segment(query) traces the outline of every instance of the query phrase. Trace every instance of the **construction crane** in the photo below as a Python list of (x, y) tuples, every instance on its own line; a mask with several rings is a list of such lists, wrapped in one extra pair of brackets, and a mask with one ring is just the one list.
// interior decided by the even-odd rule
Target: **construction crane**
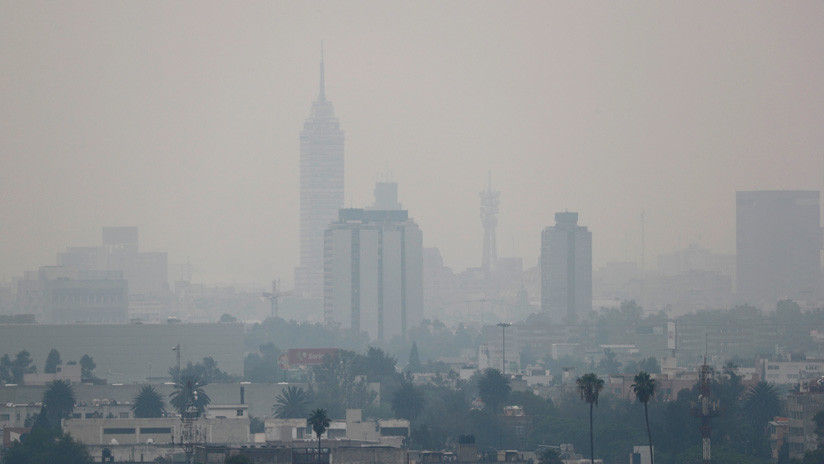
[(264, 298), (270, 301), (271, 305), (271, 317), (275, 318), (279, 317), (278, 311), (279, 309), (279, 301), (280, 297), (284, 296), (288, 296), (292, 294), (292, 292), (278, 292), (279, 280), (272, 280), (272, 289), (271, 293), (267, 292), (262, 293)]

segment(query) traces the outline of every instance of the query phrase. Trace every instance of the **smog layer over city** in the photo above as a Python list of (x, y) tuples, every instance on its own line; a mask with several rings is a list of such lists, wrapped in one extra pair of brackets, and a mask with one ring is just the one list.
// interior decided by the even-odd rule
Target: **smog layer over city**
[(683, 2), (326, 2), (41, 2), (0, 1), (0, 449), (0, 464), (97, 462), (349, 464), (532, 463), (824, 463), (824, 283), (820, 194), (824, 178), (824, 2), (746, 2), (737, 0), (715, 4)]

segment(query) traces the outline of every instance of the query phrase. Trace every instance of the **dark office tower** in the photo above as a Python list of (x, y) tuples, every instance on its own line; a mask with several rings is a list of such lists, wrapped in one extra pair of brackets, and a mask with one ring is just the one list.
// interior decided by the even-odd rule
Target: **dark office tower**
[(542, 233), (541, 258), (541, 307), (544, 312), (548, 312), (554, 320), (572, 322), (581, 316), (587, 316), (592, 308), (592, 237), (586, 227), (577, 225), (578, 213), (568, 212), (555, 213), (556, 226), (546, 227)]
[(335, 117), (332, 103), (326, 99), (324, 85), (324, 65), (322, 52), (320, 67), (320, 83), (318, 99), (312, 104), (310, 117), (306, 119), (300, 135), (300, 264), (295, 273), (295, 294), (305, 298), (323, 298), (323, 274), (324, 232), (337, 217), (338, 210), (344, 206), (344, 134), (339, 125), (339, 120)]
[(820, 288), (820, 253), (822, 245), (822, 232), (820, 224), (819, 191), (744, 191), (736, 193), (736, 247), (737, 297), (740, 302), (757, 305), (766, 310), (774, 309), (777, 301), (788, 298), (803, 303), (817, 304)]

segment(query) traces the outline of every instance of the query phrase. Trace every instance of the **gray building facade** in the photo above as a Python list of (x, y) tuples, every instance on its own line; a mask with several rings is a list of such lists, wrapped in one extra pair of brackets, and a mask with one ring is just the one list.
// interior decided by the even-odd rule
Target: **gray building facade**
[(326, 230), (325, 240), (324, 309), (327, 323), (344, 328), (367, 332), (372, 339), (389, 341), (394, 336), (405, 336), (409, 329), (419, 324), (423, 316), (423, 261), (422, 232), (405, 210), (381, 210), (341, 209), (339, 219)]
[(542, 233), (540, 266), (541, 272), (541, 309), (557, 321), (561, 320), (573, 322), (582, 316), (587, 316), (592, 308), (592, 237), (587, 228), (577, 224), (579, 213), (569, 212), (560, 212), (555, 214), (556, 225), (545, 228)]
[(52, 347), (58, 350), (64, 363), (78, 361), (86, 354), (92, 357), (96, 365), (95, 376), (107, 379), (109, 383), (126, 383), (170, 380), (169, 369), (176, 365), (176, 353), (171, 350), (180, 344), (182, 364), (201, 362), (204, 357), (213, 357), (220, 369), (234, 376), (243, 376), (243, 325), (238, 323), (189, 324), (183, 323), (163, 324), (64, 324), (60, 325), (28, 324), (0, 324), (0, 356), (7, 354), (12, 358), (23, 349), (29, 352), (40, 371)]
[(775, 309), (776, 302), (783, 299), (791, 299), (803, 304), (817, 304), (820, 296), (822, 232), (820, 220), (819, 191), (741, 191), (736, 193), (736, 242), (737, 300), (742, 303), (749, 303), (767, 310)]

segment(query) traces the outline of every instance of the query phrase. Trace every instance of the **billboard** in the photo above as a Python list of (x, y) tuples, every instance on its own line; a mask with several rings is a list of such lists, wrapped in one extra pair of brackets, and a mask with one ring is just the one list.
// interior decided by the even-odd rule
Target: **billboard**
[(334, 357), (339, 350), (335, 348), (311, 348), (309, 349), (289, 349), (288, 352), (281, 355), (278, 360), (279, 368), (286, 369), (293, 367), (309, 366), (322, 364), (326, 356)]

